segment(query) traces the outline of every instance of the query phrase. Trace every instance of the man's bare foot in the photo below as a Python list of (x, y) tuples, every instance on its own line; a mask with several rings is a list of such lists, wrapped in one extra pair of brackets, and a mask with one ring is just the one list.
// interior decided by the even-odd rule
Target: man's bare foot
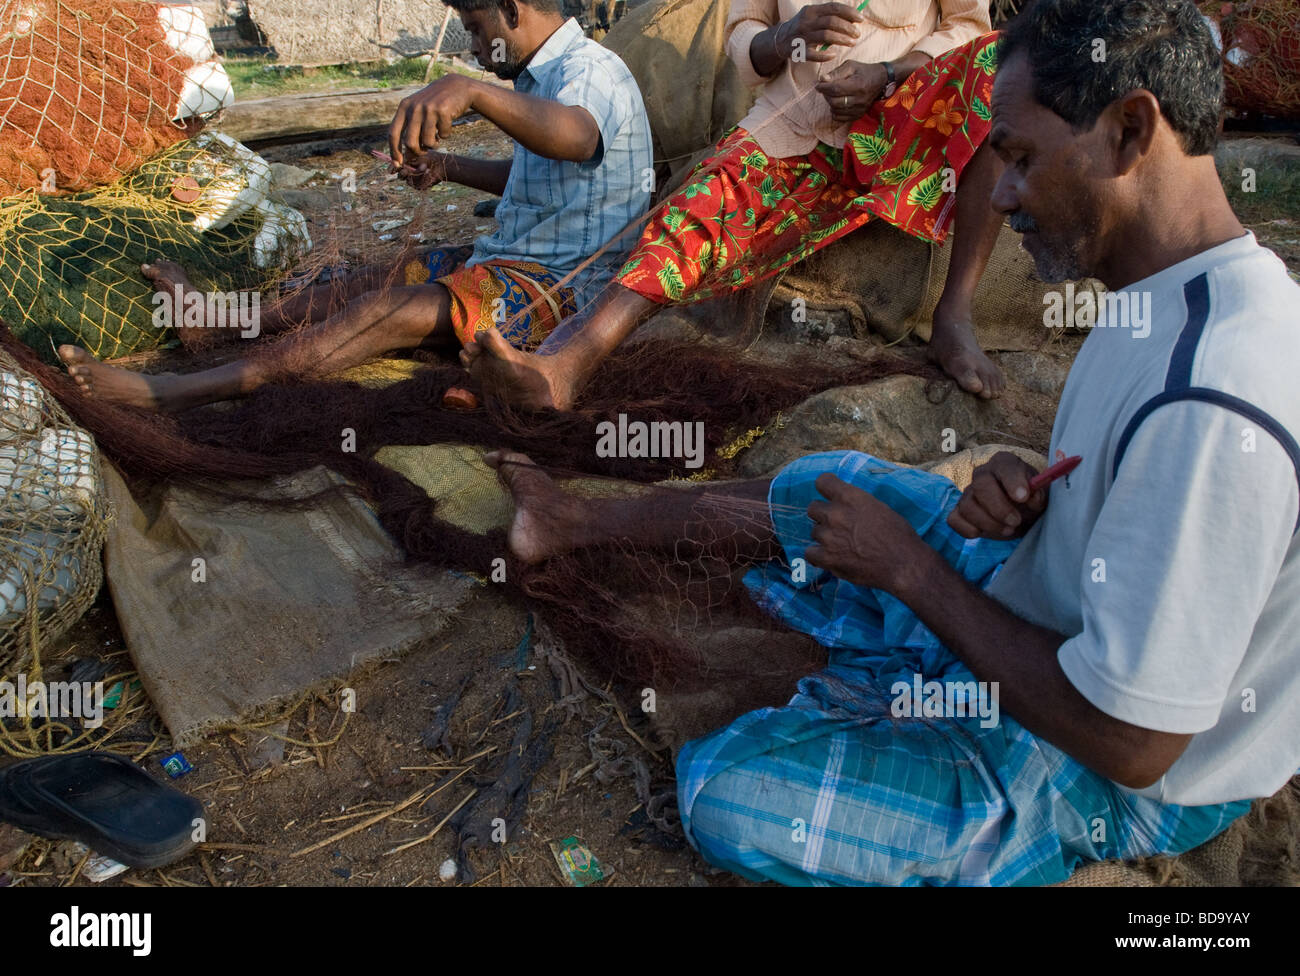
[(987, 399), (999, 397), (1005, 388), (1005, 379), (999, 367), (990, 360), (980, 347), (975, 337), (973, 327), (968, 316), (958, 317), (942, 316), (937, 310), (934, 321), (929, 346), (929, 356), (966, 391)]
[(515, 515), (508, 534), (508, 543), (513, 554), (526, 563), (534, 564), (585, 544), (582, 535), (590, 520), (584, 502), (562, 490), (549, 475), (523, 454), (503, 450), (490, 452), (484, 456), (485, 462), (494, 469), (512, 496), (515, 506)]
[(175, 262), (164, 260), (155, 260), (154, 262), (141, 265), (141, 271), (144, 277), (152, 283), (156, 291), (170, 295), (174, 294), (175, 287), (180, 286), (183, 295), (195, 289), (184, 268)]
[(165, 411), (179, 408), (172, 395), (172, 384), (176, 378), (172, 374), (148, 375), (100, 363), (87, 350), (71, 345), (60, 345), (57, 351), (69, 374), (76, 382), (83, 394), (116, 403), (158, 411)]
[(184, 268), (175, 262), (160, 259), (140, 266), (142, 274), (154, 287), (156, 292), (165, 296), (172, 302), (170, 319), (176, 334), (186, 349), (193, 351), (202, 351), (216, 343), (220, 337), (219, 330), (206, 328), (206, 320), (198, 325), (185, 326), (185, 299), (188, 294), (199, 291), (190, 280)]
[(541, 356), (516, 350), (495, 328), (477, 332), (476, 341), (467, 344), (460, 354), (461, 362), (480, 383), (484, 392), (513, 405), (527, 409), (548, 409), (567, 410), (572, 407), (576, 394), (571, 381), (564, 373), (559, 355)]

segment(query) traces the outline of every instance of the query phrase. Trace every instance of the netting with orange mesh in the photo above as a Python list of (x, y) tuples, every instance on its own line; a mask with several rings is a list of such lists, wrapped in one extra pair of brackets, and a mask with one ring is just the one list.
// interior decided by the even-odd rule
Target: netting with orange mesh
[(1224, 3), (1217, 0), (1201, 0), (1199, 8), (1217, 27), (1221, 38), (1224, 64), (1226, 102), (1230, 108), (1242, 113), (1270, 115), (1285, 119), (1300, 120), (1300, 11), (1295, 0), (1250, 0)]
[(28, 189), (56, 192), (83, 190), (110, 182), (134, 170), (142, 160), (185, 137), (186, 131), (172, 120), (185, 86), (185, 73), (196, 62), (169, 44), (156, 4), (119, 0), (7, 0), (0, 10), (0, 197)]

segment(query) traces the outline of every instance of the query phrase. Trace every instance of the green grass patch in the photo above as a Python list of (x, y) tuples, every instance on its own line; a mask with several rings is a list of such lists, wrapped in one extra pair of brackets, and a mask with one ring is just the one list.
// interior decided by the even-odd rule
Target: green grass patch
[(1228, 198), (1239, 217), (1247, 222), (1283, 219), (1300, 220), (1300, 153), (1289, 151), (1259, 152), (1244, 148), (1220, 154), (1217, 163), (1218, 172)]
[[(270, 59), (228, 58), (223, 62), (238, 100), (304, 93), (314, 93), (363, 88), (397, 88), (422, 83), (429, 68), (428, 58), (409, 58), (390, 63), (381, 61), (309, 68), (280, 65)], [(432, 69), (430, 80), (443, 76), (450, 68), (437, 63)]]

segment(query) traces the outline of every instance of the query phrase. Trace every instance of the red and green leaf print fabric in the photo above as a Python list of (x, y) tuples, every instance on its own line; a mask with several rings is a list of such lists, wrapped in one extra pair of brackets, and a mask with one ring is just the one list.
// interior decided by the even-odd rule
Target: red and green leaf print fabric
[(737, 127), (719, 143), (713, 156), (698, 166), (686, 186), (658, 209), (617, 279), (620, 284), (660, 303), (690, 303), (748, 286), (785, 268), (877, 217), (916, 237), (942, 244), (947, 235), (958, 178), (991, 128), (991, 93), (996, 64), (997, 33), (986, 35), (920, 67), (890, 98), (877, 101), (850, 129), (844, 150), (820, 144), (808, 156), (779, 159), (767, 156), (748, 132)]

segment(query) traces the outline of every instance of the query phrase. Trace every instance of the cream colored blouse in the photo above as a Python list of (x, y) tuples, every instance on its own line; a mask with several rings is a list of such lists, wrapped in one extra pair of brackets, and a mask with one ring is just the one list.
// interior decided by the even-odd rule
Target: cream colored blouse
[[(776, 75), (768, 77), (758, 75), (750, 59), (750, 44), (758, 33), (789, 19), (814, 0), (733, 0), (726, 27), (726, 50), (746, 84), (762, 87), (754, 107), (741, 123), (769, 156), (784, 157), (808, 154), (819, 141), (841, 148), (847, 136), (848, 126), (833, 122), (827, 101), (814, 88), (821, 78), (846, 60), (870, 63), (895, 60), (917, 49), (935, 58), (992, 30), (987, 0), (871, 0), (862, 11), (861, 37), (853, 48), (833, 47), (836, 59), (824, 63), (787, 61)], [(854, 7), (857, 0), (845, 0)]]

